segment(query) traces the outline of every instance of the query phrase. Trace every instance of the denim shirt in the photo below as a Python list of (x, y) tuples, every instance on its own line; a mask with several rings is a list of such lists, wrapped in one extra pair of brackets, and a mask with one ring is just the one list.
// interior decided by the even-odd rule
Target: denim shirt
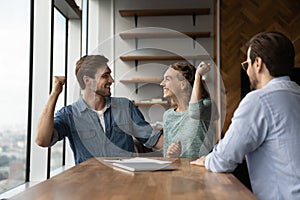
[(251, 184), (254, 193), (258, 199), (269, 200), (296, 200), (300, 199), (300, 132), (300, 87), (294, 82), (290, 81), (289, 77), (284, 76), (272, 79), (262, 88), (251, 92), (243, 99), (235, 112), (230, 126), (224, 137), (214, 148), (213, 152), (208, 155), (205, 160), (205, 167), (211, 171), (218, 172), (230, 172), (234, 170), (238, 163), (242, 162), (244, 154), (246, 157)]
[(74, 156), (76, 165), (92, 157), (118, 157), (122, 156), (127, 157), (133, 156), (134, 150), (134, 144), (133, 137), (134, 137), (148, 148), (152, 148), (156, 143), (161, 133), (160, 131), (154, 131), (148, 122), (146, 122), (141, 112), (131, 101), (125, 98), (106, 97), (106, 104), (107, 108), (104, 113), (105, 131), (104, 131), (97, 114), (94, 110), (90, 109), (81, 97), (77, 101), (70, 105), (64, 107), (54, 114), (54, 130), (51, 145), (54, 145), (57, 141), (61, 140), (65, 137), (68, 137)]

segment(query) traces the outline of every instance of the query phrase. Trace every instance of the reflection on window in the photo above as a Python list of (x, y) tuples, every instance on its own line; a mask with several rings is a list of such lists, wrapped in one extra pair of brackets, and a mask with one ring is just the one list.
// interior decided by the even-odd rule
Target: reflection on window
[[(65, 65), (66, 35), (66, 18), (56, 9), (54, 9), (54, 35), (53, 44), (54, 48), (53, 49), (53, 76), (65, 76), (66, 72), (65, 71)], [(57, 169), (58, 168), (62, 166), (63, 154), (63, 145), (62, 141), (58, 141), (51, 149), (51, 170)], [(55, 111), (59, 110), (60, 108), (64, 106), (64, 102), (65, 96), (63, 91), (60, 95), (57, 102)]]
[(86, 4), (88, 4), (87, 0), (82, 0), (82, 52), (84, 52), (84, 54), (87, 54), (87, 28), (88, 18), (87, 14), (88, 10), (88, 5)]
[(25, 174), (27, 126), (28, 100), (29, 72), (30, 28), (30, 0), (9, 0), (1, 3), (0, 12), (0, 45), (0, 104), (1, 113), (0, 118), (0, 193), (12, 188), (25, 182)]

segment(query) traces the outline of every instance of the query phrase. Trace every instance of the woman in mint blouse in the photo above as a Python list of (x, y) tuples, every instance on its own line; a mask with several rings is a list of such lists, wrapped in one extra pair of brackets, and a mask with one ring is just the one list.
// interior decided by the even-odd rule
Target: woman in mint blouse
[(165, 112), (163, 118), (164, 128), (164, 157), (186, 157), (193, 158), (208, 154), (213, 147), (215, 139), (215, 131), (212, 116), (212, 105), (214, 105), (211, 100), (202, 80), (203, 75), (210, 70), (210, 65), (201, 62), (197, 69), (191, 64), (184, 62), (178, 62), (169, 66), (164, 75), (164, 78), (160, 85), (163, 86), (164, 98), (171, 98), (171, 108)]

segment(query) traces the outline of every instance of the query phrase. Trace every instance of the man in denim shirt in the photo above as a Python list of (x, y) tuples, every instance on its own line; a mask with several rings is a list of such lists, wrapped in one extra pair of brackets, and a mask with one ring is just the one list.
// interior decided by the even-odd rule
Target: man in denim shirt
[(255, 35), (249, 42), (249, 47), (247, 53), (247, 60), (242, 63), (244, 69), (246, 70), (250, 80), (251, 86), (255, 91), (250, 92), (241, 102), (234, 114), (231, 124), (223, 139), (216, 145), (211, 153), (191, 163), (204, 166), (209, 170), (215, 172), (232, 172), (243, 159), (246, 156), (250, 179), (253, 192), (259, 200), (300, 200), (300, 194), (300, 104), (300, 86), (289, 79), (289, 74), (294, 65), (294, 60), (295, 54), (293, 44), (287, 37), (280, 33), (276, 32), (268, 32)]
[(81, 58), (76, 64), (76, 76), (82, 91), (82, 96), (73, 104), (63, 107), (54, 116), (54, 111), (57, 100), (65, 82), (65, 77), (58, 76), (54, 77), (54, 82), (52, 90), (45, 108), (38, 124), (36, 142), (39, 146), (46, 147), (54, 145), (57, 141), (61, 140), (65, 137), (68, 137), (71, 147), (73, 151), (76, 165), (92, 157), (106, 157), (133, 156), (134, 150), (134, 137), (146, 147), (151, 148), (162, 148), (163, 144), (161, 132), (153, 130), (151, 126), (145, 120), (142, 114), (139, 110), (131, 101), (126, 98), (122, 98), (110, 97), (111, 94), (110, 87), (114, 81), (111, 75), (111, 70), (107, 65), (108, 59), (100, 55), (89, 55)]

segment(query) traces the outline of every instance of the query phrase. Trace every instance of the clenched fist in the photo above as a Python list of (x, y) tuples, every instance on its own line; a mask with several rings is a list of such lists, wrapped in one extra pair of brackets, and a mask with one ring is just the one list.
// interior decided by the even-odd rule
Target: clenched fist
[(206, 63), (202, 61), (198, 66), (196, 71), (199, 75), (203, 76), (205, 74), (209, 71), (210, 71), (211, 67), (210, 63), (206, 64)]
[(181, 152), (181, 143), (179, 140), (178, 142), (170, 144), (167, 150), (167, 152), (166, 157), (169, 158), (178, 158), (180, 156)]
[(65, 76), (54, 76), (53, 79), (53, 83), (52, 92), (50, 93), (55, 93), (59, 95), (62, 92), (63, 86), (65, 83)]

